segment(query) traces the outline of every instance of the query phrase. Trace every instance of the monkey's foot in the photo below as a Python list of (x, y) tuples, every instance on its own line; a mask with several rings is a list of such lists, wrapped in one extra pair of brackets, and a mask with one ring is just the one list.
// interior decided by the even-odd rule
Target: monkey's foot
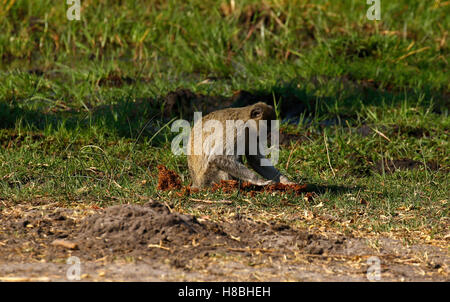
[(280, 183), (287, 185), (296, 185), (297, 183), (290, 181), (287, 177), (283, 176), (281, 176), (280, 179)]
[(258, 186), (264, 186), (269, 185), (277, 183), (271, 180), (260, 180), (262, 181), (257, 181), (252, 183)]

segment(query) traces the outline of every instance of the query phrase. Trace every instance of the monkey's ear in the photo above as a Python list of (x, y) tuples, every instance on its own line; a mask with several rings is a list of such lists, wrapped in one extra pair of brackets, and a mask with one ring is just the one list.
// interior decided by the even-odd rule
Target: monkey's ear
[(253, 119), (258, 118), (262, 118), (263, 114), (263, 108), (259, 106), (255, 106), (251, 111), (251, 118)]

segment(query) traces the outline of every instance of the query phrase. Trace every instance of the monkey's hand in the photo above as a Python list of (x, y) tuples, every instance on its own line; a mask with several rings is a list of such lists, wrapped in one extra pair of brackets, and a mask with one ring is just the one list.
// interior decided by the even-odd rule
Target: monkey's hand
[(286, 176), (282, 175), (280, 177), (280, 183), (287, 185), (293, 185), (297, 184), (297, 183), (290, 181)]

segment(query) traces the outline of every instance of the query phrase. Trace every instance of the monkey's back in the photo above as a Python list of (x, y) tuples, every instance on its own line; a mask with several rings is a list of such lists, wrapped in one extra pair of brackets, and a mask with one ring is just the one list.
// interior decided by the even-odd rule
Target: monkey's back
[(209, 167), (208, 166), (207, 154), (204, 153), (203, 146), (203, 141), (200, 141), (201, 145), (200, 148), (202, 154), (195, 154), (194, 145), (194, 137), (201, 134), (203, 136), (204, 131), (203, 127), (199, 130), (200, 123), (206, 122), (210, 120), (216, 120), (220, 122), (225, 130), (226, 120), (238, 120), (243, 119), (242, 108), (227, 108), (215, 111), (214, 111), (206, 115), (200, 120), (196, 122), (191, 130), (188, 142), (189, 151), (187, 156), (187, 160), (190, 174), (193, 181), (193, 185), (196, 187), (202, 185), (202, 180), (204, 179), (204, 175), (207, 171)]
[[(219, 173), (219, 170), (215, 171), (214, 168), (209, 165), (209, 158), (210, 154), (205, 154), (203, 147), (203, 135), (204, 132), (203, 125), (200, 129), (200, 125), (208, 121), (213, 120), (219, 121), (223, 127), (223, 135), (226, 131), (226, 120), (235, 121), (240, 120), (244, 122), (244, 123), (253, 118), (251, 114), (253, 108), (258, 105), (263, 108), (264, 113), (263, 115), (268, 118), (274, 116), (274, 112), (272, 107), (264, 103), (260, 102), (249, 106), (236, 108), (228, 108), (214, 111), (206, 115), (200, 120), (196, 122), (191, 130), (188, 142), (188, 151), (187, 160), (190, 174), (193, 181), (193, 187), (201, 187), (205, 181), (205, 175), (207, 176), (212, 173)], [(223, 146), (225, 146), (227, 138), (228, 139), (236, 141), (236, 134), (233, 134), (233, 137), (227, 137), (223, 136)], [(197, 151), (201, 150), (200, 154), (195, 154), (195, 150), (194, 143), (200, 143), (201, 145), (197, 147)], [(197, 136), (202, 137), (202, 139), (198, 142), (193, 138)]]

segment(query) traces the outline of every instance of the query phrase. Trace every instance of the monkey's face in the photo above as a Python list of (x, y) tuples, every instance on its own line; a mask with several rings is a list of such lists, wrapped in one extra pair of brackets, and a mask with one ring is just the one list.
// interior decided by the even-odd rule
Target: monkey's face
[(269, 134), (271, 130), (271, 121), (276, 119), (276, 115), (274, 110), (273, 107), (262, 102), (257, 102), (259, 103), (254, 104), (251, 109), (250, 112), (250, 119), (252, 119), (256, 121), (257, 128), (256, 131), (259, 131), (259, 120), (263, 120), (267, 121), (267, 130)]

